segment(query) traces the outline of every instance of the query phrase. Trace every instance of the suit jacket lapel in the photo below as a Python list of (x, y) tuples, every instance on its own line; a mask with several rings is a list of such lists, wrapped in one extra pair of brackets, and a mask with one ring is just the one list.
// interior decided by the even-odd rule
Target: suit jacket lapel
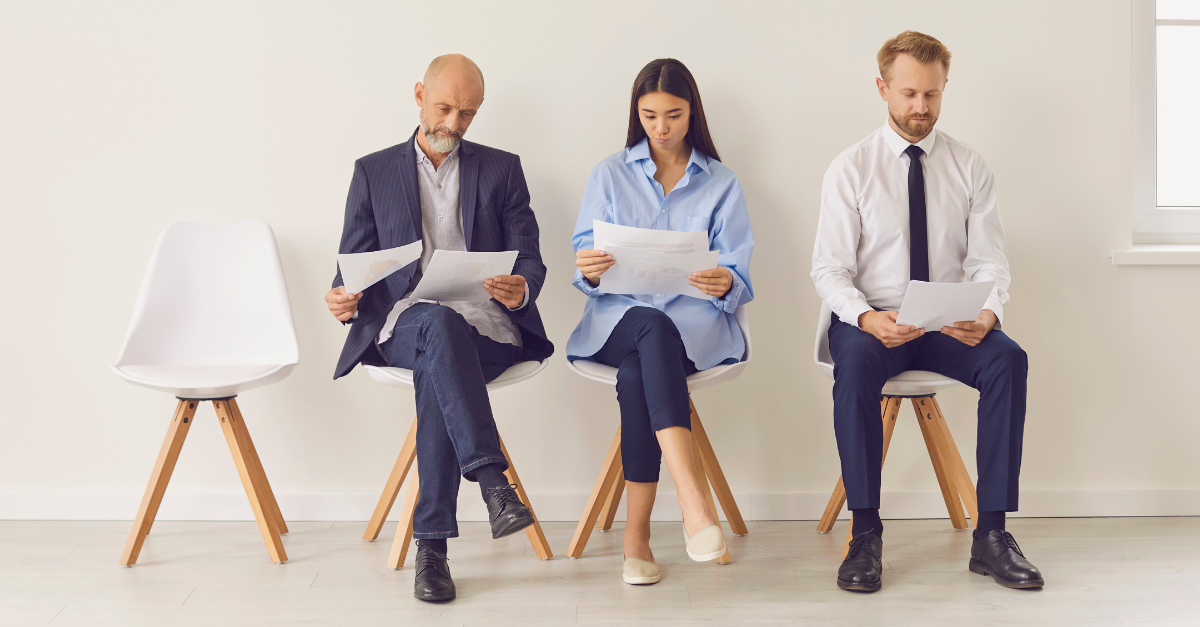
[(401, 192), (401, 210), (403, 215), (407, 217), (412, 231), (415, 235), (415, 239), (410, 240), (397, 233), (401, 242), (419, 241), (423, 238), (419, 185), (417, 179), (415, 150), (420, 150), (416, 145), (416, 131), (408, 141), (402, 145), (398, 153), (398, 168)]
[(472, 147), (468, 142), (463, 141), (460, 145), (460, 194), (464, 237), (466, 250), (472, 250), (472, 238), (477, 199), (478, 183), (478, 163)]

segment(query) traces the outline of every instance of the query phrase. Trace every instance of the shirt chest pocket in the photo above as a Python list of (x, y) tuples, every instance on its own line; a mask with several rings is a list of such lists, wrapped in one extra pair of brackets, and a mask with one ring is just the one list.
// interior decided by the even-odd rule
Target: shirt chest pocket
[(710, 220), (710, 216), (683, 216), (680, 230), (684, 232), (697, 232), (702, 231), (706, 232), (709, 230)]

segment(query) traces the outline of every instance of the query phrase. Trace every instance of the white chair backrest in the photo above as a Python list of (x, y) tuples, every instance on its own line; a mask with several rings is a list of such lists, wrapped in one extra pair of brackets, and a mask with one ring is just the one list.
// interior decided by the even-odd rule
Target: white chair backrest
[(816, 336), (814, 346), (814, 360), (816, 364), (830, 368), (833, 366), (833, 360), (829, 348), (828, 335), (828, 331), (831, 324), (831, 318), (832, 312), (826, 304), (822, 300), (821, 312), (818, 318)]
[(742, 333), (745, 345), (745, 352), (742, 361), (749, 362), (751, 358), (751, 340), (750, 325), (746, 305), (741, 305), (735, 309), (735, 318)]
[(137, 299), (127, 336), (116, 365), (169, 365), (294, 364), (298, 362), (298, 347), (285, 281), (274, 236), (268, 224), (259, 220), (228, 224), (172, 223), (162, 232), (154, 250)]

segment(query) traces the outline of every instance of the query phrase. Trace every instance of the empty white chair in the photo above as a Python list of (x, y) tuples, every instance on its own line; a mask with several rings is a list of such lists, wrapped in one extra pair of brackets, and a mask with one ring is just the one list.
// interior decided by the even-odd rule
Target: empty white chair
[(288, 531), (234, 397), (239, 393), (283, 380), (298, 362), (298, 349), (287, 290), (273, 233), (265, 222), (251, 221), (228, 224), (171, 223), (160, 235), (141, 286), (126, 339), (113, 371), (128, 382), (173, 394), (179, 400), (120, 562), (128, 567), (134, 564), (149, 532), (199, 402), (212, 401), (272, 560), (278, 563), (288, 560), (279, 535)]
[[(619, 426), (600, 474), (566, 553), (572, 559), (580, 557), (594, 527), (604, 531), (610, 529), (622, 496), (625, 482), (620, 447), (621, 430)], [(739, 536), (748, 535), (748, 530), (738, 508), (694, 404), (689, 400), (691, 408), (691, 429), (694, 461), (698, 477), (706, 476), (713, 489), (705, 491), (714, 520), (719, 516), (712, 495), (714, 491), (733, 533)], [(746, 305), (736, 308), (735, 317), (744, 338), (745, 352), (741, 361), (734, 364), (720, 365), (687, 376), (689, 392), (732, 380), (741, 374), (751, 359), (751, 335)], [(617, 384), (618, 369), (593, 361), (581, 359), (567, 362), (569, 368), (583, 377), (613, 386)], [(716, 561), (722, 564), (730, 564), (731, 556), (727, 549), (727, 553)]]
[[(902, 399), (911, 399), (953, 526), (957, 529), (966, 529), (967, 525), (961, 501), (966, 503), (967, 511), (973, 521), (978, 519), (976, 491), (935, 397), (937, 390), (962, 384), (955, 380), (930, 371), (909, 370), (889, 379), (882, 390), (881, 415), (883, 422), (883, 456), (885, 460)], [(814, 361), (830, 379), (834, 378), (834, 363), (829, 349), (828, 332), (831, 322), (831, 311), (824, 302), (818, 319), (814, 350)], [(829, 533), (846, 500), (843, 481), (840, 476), (817, 528), (820, 533)], [(851, 536), (849, 529), (843, 555)]]
[[(376, 539), (405, 479), (411, 470), (411, 477), (388, 561), (388, 568), (399, 570), (404, 565), (413, 533), (413, 518), (419, 494), (419, 481), (417, 468), (412, 465), (416, 459), (416, 442), (417, 422), (415, 418), (404, 444), (362, 538), (370, 542)], [(538, 557), (546, 561), (552, 557), (552, 553), (532, 505), (503, 442), (500, 437), (501, 450), (508, 464), (505, 474), (511, 484), (515, 484), (518, 496), (534, 515), (535, 523), (524, 530)], [(489, 392), (522, 382), (535, 376), (546, 367), (548, 360), (539, 361), (527, 361), (516, 363), (486, 386)], [(368, 365), (364, 369), (374, 381), (389, 386), (403, 388), (413, 386), (413, 371), (409, 369)]]

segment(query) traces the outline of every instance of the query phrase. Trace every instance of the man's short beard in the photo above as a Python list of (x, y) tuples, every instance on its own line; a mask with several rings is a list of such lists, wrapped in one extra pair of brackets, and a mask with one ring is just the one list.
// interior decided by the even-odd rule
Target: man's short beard
[(911, 119), (916, 114), (905, 117), (898, 117), (889, 106), (889, 115), (894, 124), (904, 133), (910, 137), (919, 138), (923, 138), (931, 132), (938, 118), (928, 114), (925, 116), (930, 118), (929, 122), (924, 124), (915, 125), (911, 123)]
[[(454, 132), (443, 126), (437, 126), (431, 129), (427, 127), (424, 118), (424, 113), (423, 108), (419, 112), (419, 117), (420, 127), (430, 147), (437, 152), (442, 153), (449, 153), (459, 146), (462, 138), (462, 134)], [(438, 135), (439, 131), (445, 135)]]

